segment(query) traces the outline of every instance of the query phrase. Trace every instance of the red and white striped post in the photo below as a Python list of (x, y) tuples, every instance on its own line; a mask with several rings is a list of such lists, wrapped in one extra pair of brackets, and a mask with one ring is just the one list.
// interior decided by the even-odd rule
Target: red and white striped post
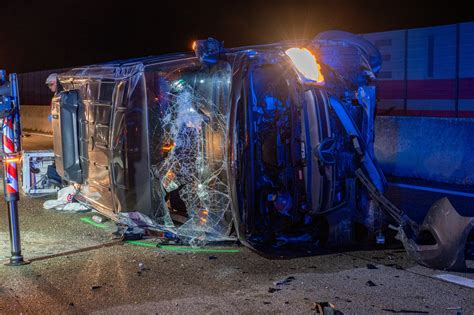
[(4, 174), (4, 189), (5, 201), (7, 202), (9, 223), (11, 250), (11, 255), (10, 260), (6, 265), (16, 266), (30, 263), (23, 259), (21, 251), (20, 233), (18, 211), (19, 190), (18, 179), (18, 168), (20, 160), (21, 142), (19, 114), (19, 100), (18, 93), (17, 78), (15, 74), (10, 74), (9, 81), (6, 81), (4, 71), (0, 69), (0, 96), (2, 99), (0, 102), (0, 111), (3, 117), (2, 138)]
[(19, 158), (18, 154), (15, 149), (13, 126), (13, 121), (12, 117), (8, 116), (4, 118), (3, 127), (3, 146), (4, 158), (3, 160), (4, 164), (5, 186), (5, 193), (6, 201), (14, 200), (19, 201), (18, 181), (18, 177), (17, 164), (19, 162)]

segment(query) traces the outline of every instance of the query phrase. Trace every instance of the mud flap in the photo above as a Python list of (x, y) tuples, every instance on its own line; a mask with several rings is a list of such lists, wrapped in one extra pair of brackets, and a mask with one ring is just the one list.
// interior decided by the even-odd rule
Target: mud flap
[(402, 242), (410, 257), (416, 260), (418, 263), (431, 268), (455, 271), (461, 271), (466, 269), (465, 256), (465, 249), (467, 238), (470, 232), (474, 227), (474, 217), (464, 217), (460, 215), (446, 197), (439, 200), (433, 204), (424, 220), (422, 225), (415, 230), (414, 228), (408, 228), (402, 224), (396, 237)]

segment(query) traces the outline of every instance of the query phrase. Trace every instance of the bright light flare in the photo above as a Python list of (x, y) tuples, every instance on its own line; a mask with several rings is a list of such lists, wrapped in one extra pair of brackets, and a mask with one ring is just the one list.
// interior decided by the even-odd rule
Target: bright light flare
[(18, 157), (13, 157), (15, 158), (4, 158), (2, 161), (5, 163), (18, 163), (22, 160)]
[(291, 60), (299, 73), (303, 75), (307, 79), (313, 81), (317, 83), (324, 83), (324, 78), (321, 72), (321, 69), (315, 57), (308, 49), (304, 48), (298, 48), (294, 47), (296, 48), (291, 48), (285, 51), (286, 54)]
[(164, 145), (162, 148), (163, 151), (165, 152), (169, 152), (176, 146), (172, 143), (167, 145)]
[(168, 170), (165, 176), (170, 180), (173, 180), (176, 176), (175, 174), (172, 170)]

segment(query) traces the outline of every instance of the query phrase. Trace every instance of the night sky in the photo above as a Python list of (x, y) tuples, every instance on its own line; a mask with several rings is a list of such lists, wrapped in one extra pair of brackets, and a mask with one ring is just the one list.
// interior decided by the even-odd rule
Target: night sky
[(10, 72), (22, 72), (83, 65), (112, 60), (189, 50), (193, 39), (213, 37), (224, 41), (227, 47), (273, 42), (286, 39), (309, 38), (321, 31), (335, 29), (361, 33), (474, 21), (472, 10), (451, 0), (443, 8), (434, 2), (384, 0), (376, 1), (194, 1), (149, 1), (131, 0), (127, 1), (75, 0), (16, 1), (0, 0), (0, 67)]

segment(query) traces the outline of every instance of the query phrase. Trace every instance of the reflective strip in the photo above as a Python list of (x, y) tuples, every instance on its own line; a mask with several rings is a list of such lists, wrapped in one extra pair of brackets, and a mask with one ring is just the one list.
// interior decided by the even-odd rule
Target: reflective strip
[(474, 194), (472, 193), (463, 192), (444, 189), (431, 187), (415, 185), (406, 184), (398, 183), (388, 183), (389, 186), (391, 186), (409, 189), (426, 191), (438, 193), (454, 195), (466, 197), (474, 198)]
[[(7, 159), (5, 163), (6, 193), (18, 193), (18, 174), (16, 162), (10, 161)], [(9, 154), (14, 153), (15, 149), (14, 143), (13, 120), (9, 117), (5, 117), (3, 123), (4, 121), (3, 128), (3, 147), (4, 153)]]
[(7, 169), (6, 177), (7, 187), (6, 185), (7, 193), (17, 193), (18, 191), (17, 169), (16, 164), (15, 162), (6, 162), (6, 171)]
[(450, 274), (441, 274), (434, 276), (434, 277), (448, 282), (457, 284), (466, 287), (474, 289), (474, 280), (472, 279)]
[(11, 118), (8, 117), (4, 119), (3, 132), (3, 148), (5, 153), (13, 153), (14, 151), (14, 141), (13, 136), (14, 138), (13, 131), (13, 123)]

